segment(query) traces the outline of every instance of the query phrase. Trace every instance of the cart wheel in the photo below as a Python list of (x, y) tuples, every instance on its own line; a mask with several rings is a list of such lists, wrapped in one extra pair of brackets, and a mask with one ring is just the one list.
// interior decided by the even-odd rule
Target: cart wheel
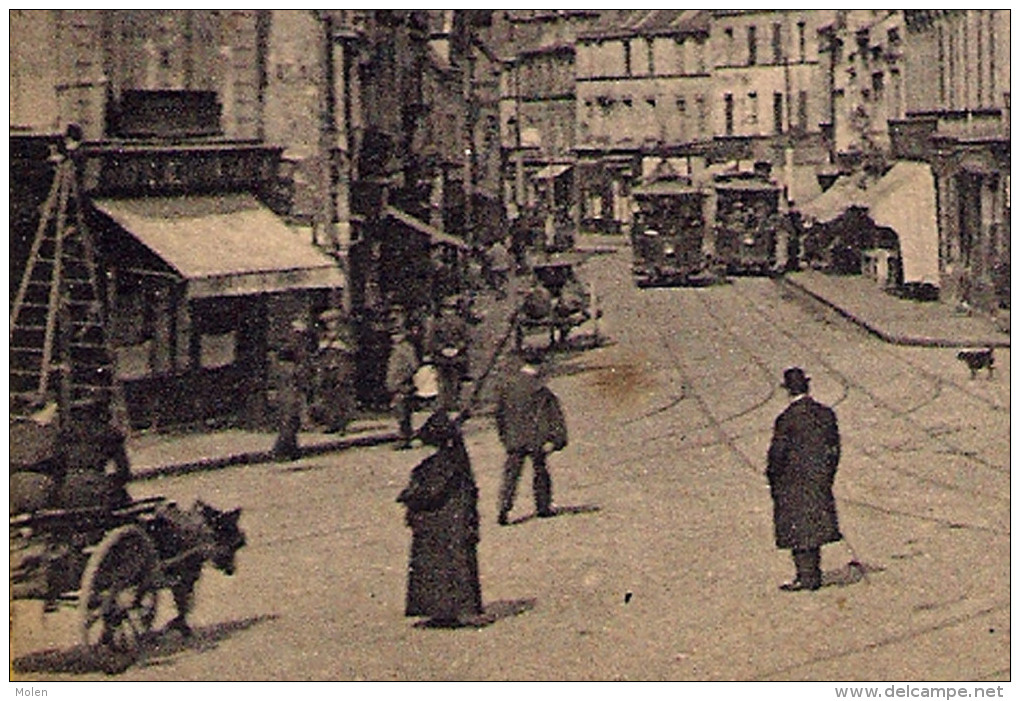
[(157, 560), (156, 550), (149, 536), (137, 525), (126, 525), (109, 532), (89, 558), (82, 580), (79, 607), (82, 615), (83, 641), (86, 647), (91, 649), (100, 648), (115, 654), (134, 654), (141, 638), (151, 631), (156, 611), (157, 591), (151, 583)]

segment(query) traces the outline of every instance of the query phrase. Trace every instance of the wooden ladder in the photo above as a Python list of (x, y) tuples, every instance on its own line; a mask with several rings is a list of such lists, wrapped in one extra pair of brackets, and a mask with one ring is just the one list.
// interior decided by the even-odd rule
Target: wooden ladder
[(12, 418), (28, 416), (54, 400), (67, 417), (75, 407), (90, 405), (113, 407), (116, 388), (113, 355), (105, 328), (106, 307), (99, 284), (95, 246), (84, 221), (74, 159), (55, 151), (50, 160), (56, 164), (55, 174), (30, 251), (25, 271), (14, 300), (10, 320), (10, 412)]

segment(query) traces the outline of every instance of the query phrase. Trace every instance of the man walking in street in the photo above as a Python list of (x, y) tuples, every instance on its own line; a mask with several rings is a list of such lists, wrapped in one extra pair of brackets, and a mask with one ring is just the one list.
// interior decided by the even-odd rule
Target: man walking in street
[(498, 434), (507, 454), (500, 493), (498, 523), (506, 526), (525, 458), (530, 456), (534, 472), (533, 487), (537, 515), (542, 518), (553, 516), (551, 479), (546, 462), (547, 453), (562, 450), (567, 444), (567, 428), (559, 401), (555, 395), (541, 380), (539, 367), (541, 352), (535, 349), (525, 349), (522, 368), (500, 390), (496, 412), (496, 419)]
[(813, 399), (809, 393), (809, 378), (801, 368), (793, 367), (785, 370), (783, 385), (790, 397), (790, 404), (776, 419), (768, 455), (766, 472), (774, 505), (774, 528), (776, 547), (791, 550), (796, 570), (796, 579), (779, 587), (785, 591), (816, 590), (821, 587), (820, 549), (822, 545), (841, 539), (832, 487), (840, 457), (840, 438), (836, 416), (832, 409)]

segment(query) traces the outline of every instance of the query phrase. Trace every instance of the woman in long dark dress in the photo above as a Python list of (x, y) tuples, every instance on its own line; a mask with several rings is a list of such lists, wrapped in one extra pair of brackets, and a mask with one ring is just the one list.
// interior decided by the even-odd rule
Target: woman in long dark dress
[(442, 410), (431, 416), (418, 434), (423, 443), (439, 449), (413, 469), (408, 485), (396, 500), (406, 506), (406, 522), (412, 532), (405, 615), (429, 617), (429, 625), (444, 626), (462, 625), (483, 612), (477, 561), (477, 544), (479, 539), (478, 492), (460, 430)]

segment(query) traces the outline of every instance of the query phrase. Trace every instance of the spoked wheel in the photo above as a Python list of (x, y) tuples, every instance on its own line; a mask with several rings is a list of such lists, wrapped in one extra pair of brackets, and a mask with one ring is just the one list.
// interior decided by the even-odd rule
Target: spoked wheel
[(91, 556), (82, 579), (79, 607), (82, 615), (83, 642), (87, 648), (127, 659), (129, 665), (137, 651), (140, 640), (151, 631), (156, 612), (157, 596), (152, 580), (157, 558), (155, 548), (149, 536), (138, 526), (128, 524), (108, 533)]

